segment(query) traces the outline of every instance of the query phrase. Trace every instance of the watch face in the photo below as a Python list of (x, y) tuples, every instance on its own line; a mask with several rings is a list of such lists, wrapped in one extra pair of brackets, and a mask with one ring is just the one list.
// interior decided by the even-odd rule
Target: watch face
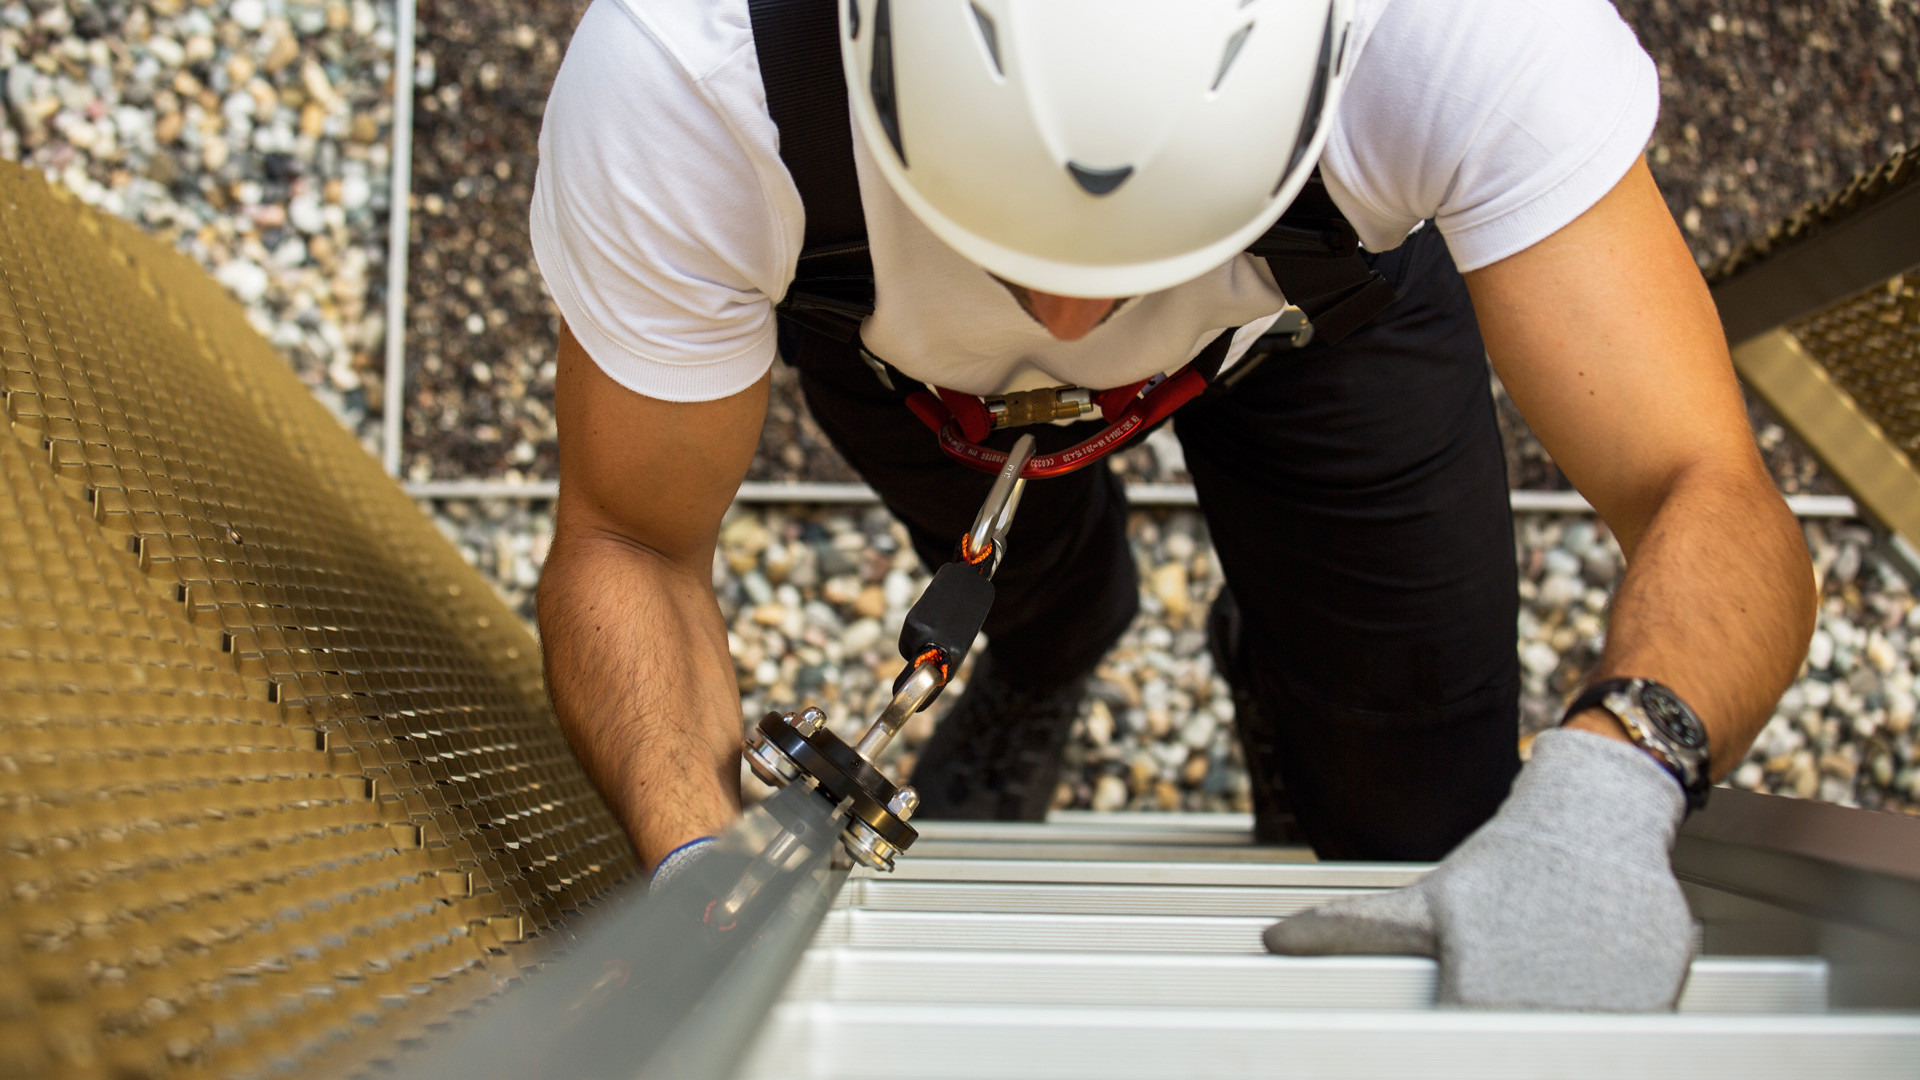
[(1706, 744), (1706, 734), (1700, 722), (1672, 692), (1662, 686), (1646, 686), (1640, 693), (1640, 705), (1646, 716), (1657, 725), (1664, 734), (1680, 746), (1690, 750), (1702, 750)]

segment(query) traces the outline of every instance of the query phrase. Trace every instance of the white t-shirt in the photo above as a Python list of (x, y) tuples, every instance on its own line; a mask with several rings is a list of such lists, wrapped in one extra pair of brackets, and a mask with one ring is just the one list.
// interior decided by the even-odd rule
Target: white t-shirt
[[(535, 257), (559, 309), (591, 357), (622, 386), (661, 400), (693, 401), (723, 398), (754, 383), (775, 359), (775, 305), (792, 280), (803, 233), (803, 204), (781, 160), (757, 65), (746, 0), (593, 0), (568, 48), (545, 112), (530, 223)], [(1423, 220), (1434, 220), (1462, 272), (1483, 267), (1531, 246), (1577, 217), (1614, 186), (1643, 150), (1657, 116), (1658, 88), (1655, 66), (1607, 0), (1358, 0), (1355, 65), (1320, 163), (1330, 193), (1370, 250), (1392, 249)], [(877, 307), (861, 333), (872, 352), (921, 381), (979, 395), (1056, 384), (1109, 388), (1179, 367), (1222, 329), (1239, 326), (1235, 357), (1286, 305), (1263, 261), (1242, 255), (1184, 285), (1135, 299), (1079, 342), (1055, 341), (989, 276), (941, 242), (896, 198), (875, 168), (856, 128), (855, 155), (876, 276)]]

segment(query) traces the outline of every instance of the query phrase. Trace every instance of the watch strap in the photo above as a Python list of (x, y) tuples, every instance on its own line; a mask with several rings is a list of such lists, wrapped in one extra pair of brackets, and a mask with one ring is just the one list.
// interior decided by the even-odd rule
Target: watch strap
[(1712, 786), (1709, 766), (1710, 756), (1702, 749), (1698, 761), (1691, 760), (1687, 752), (1670, 741), (1646, 718), (1637, 705), (1640, 692), (1647, 687), (1659, 687), (1679, 701), (1678, 695), (1659, 683), (1640, 678), (1614, 678), (1592, 684), (1576, 697), (1563, 714), (1561, 725), (1587, 709), (1599, 708), (1614, 716), (1633, 742), (1665, 768), (1686, 793), (1691, 810), (1703, 809)]

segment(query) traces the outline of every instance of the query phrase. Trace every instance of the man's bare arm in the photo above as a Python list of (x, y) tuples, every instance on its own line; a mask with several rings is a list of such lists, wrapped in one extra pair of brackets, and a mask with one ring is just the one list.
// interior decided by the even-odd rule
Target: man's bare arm
[[(1606, 651), (1595, 677), (1640, 676), (1666, 683), (1694, 708), (1709, 728), (1717, 777), (1737, 765), (1799, 665), (1812, 631), (1816, 598), (1803, 538), (1758, 456), (1712, 300), (1643, 162), (1638, 162), (1602, 201), (1543, 243), (1466, 276), (1492, 361), (1509, 392), (1554, 459), (1617, 534), (1629, 564), (1613, 602)], [(1619, 737), (1611, 718), (1595, 709), (1574, 724)]]
[(561, 474), (554, 539), (539, 586), (538, 607), (549, 690), (566, 737), (623, 823), (644, 863), (650, 867), (683, 842), (719, 831), (737, 812), (741, 713), (725, 628), (712, 587), (712, 562), (719, 525), (751, 460), (766, 409), (768, 379), (719, 402), (675, 403), (644, 397), (609, 379), (564, 326), (559, 347), (556, 398)]

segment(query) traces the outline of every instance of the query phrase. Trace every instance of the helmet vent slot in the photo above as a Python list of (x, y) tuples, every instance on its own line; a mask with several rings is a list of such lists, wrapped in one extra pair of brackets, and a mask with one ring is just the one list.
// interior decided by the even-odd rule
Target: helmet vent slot
[(996, 27), (992, 18), (976, 4), (970, 3), (971, 12), (996, 76), (1004, 78), (1004, 72), (998, 44)]
[(879, 121), (904, 168), (908, 162), (904, 149), (898, 113), (891, 40), (889, 0), (876, 0), (873, 12), (873, 38), (869, 89)]
[(1133, 170), (1132, 165), (1109, 169), (1098, 169), (1085, 167), (1069, 161), (1066, 167), (1079, 186), (1088, 193), (1095, 196), (1103, 196), (1109, 194), (1130, 176)]
[(1237, 58), (1246, 42), (1254, 25), (1250, 22), (1238, 30), (1227, 40), (1215, 78), (1209, 88), (1209, 92), (1217, 92), (1232, 65)]
[(1330, 9), (1323, 33), (1318, 64), (1288, 165), (1277, 182), (1272, 194), (1276, 195), (1300, 165), (1320, 125), (1327, 98), (1333, 63), (1333, 14)]
[(847, 22), (849, 39), (858, 40), (861, 24), (861, 20), (858, 0), (847, 0)]

